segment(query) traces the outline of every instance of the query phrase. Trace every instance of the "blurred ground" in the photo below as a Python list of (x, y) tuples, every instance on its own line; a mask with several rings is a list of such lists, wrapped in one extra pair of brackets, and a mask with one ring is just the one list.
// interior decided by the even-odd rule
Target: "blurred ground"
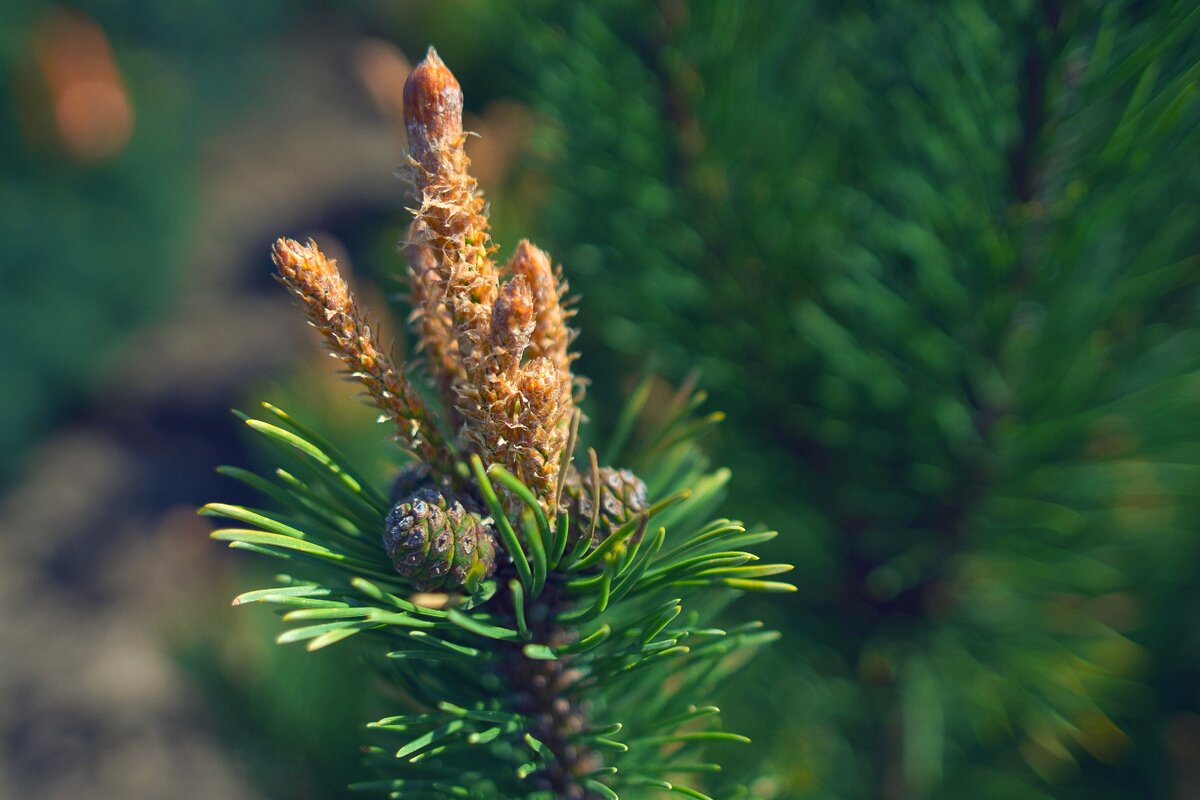
[(206, 538), (208, 526), (193, 515), (196, 506), (218, 494), (213, 465), (246, 461), (229, 411), (247, 384), (286, 367), (309, 345), (285, 296), (267, 279), (266, 248), (273, 235), (297, 225), (321, 226), (321, 213), (347, 203), (398, 206), (403, 187), (389, 173), (401, 149), (394, 127), (372, 106), (361, 85), (345, 85), (360, 42), (325, 39), (321, 44), (299, 43), (268, 104), (206, 145), (199, 206), (181, 300), (169, 319), (142, 333), (126, 351), (95, 401), (41, 446), (21, 481), (0, 502), (0, 602), (17, 611), (0, 616), (0, 797), (136, 799), (209, 797), (236, 800), (261, 796), (225, 750), (211, 712), (170, 651), (170, 643), (191, 628), (226, 624), (227, 606), (229, 558)]

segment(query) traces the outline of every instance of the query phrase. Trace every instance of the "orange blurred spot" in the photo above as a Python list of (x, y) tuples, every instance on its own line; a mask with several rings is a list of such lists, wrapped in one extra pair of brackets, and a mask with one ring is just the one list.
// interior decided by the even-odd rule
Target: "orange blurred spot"
[(1123, 731), (1109, 718), (1098, 711), (1092, 711), (1081, 714), (1075, 721), (1077, 729), (1075, 736), (1079, 743), (1094, 757), (1103, 763), (1112, 764), (1117, 763), (1123, 755), (1127, 753), (1132, 743), (1128, 735)]
[(79, 161), (94, 162), (113, 157), (125, 148), (133, 132), (133, 109), (110, 43), (104, 32), (94, 21), (77, 11), (59, 8), (47, 12), (37, 26), (33, 36), (34, 61), (48, 92), (55, 130), (62, 144), (71, 156)]
[(355, 49), (354, 58), (360, 79), (377, 109), (392, 119), (402, 122), (403, 106), (403, 88), (411, 69), (410, 63), (396, 46), (382, 39), (369, 38), (361, 41)]

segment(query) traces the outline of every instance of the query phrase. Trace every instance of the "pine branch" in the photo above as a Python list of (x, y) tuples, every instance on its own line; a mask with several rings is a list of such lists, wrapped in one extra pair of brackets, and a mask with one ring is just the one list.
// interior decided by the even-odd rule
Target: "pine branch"
[[(472, 593), (425, 591), (394, 571), (379, 540), (389, 503), (355, 469), (329, 454), (329, 445), (311, 441), (302, 426), (283, 412), (265, 405), (271, 420), (246, 418), (247, 426), (273, 444), (284, 461), (276, 479), (227, 468), (223, 471), (270, 497), (277, 507), (271, 512), (211, 503), (201, 513), (237, 522), (212, 534), (232, 546), (291, 562), (279, 586), (242, 593), (234, 605), (263, 603), (279, 607), (290, 626), (277, 640), (317, 650), (365, 633), (385, 646), (396, 682), (420, 703), (417, 711), (376, 721), (370, 728), (389, 734), (393, 743), (372, 758), (395, 777), (363, 784), (360, 788), (409, 789), (415, 797), (432, 797), (454, 785), (471, 797), (538, 797), (541, 790), (563, 798), (606, 796), (647, 779), (674, 786), (665, 777), (704, 741), (731, 737), (710, 727), (696, 728), (691, 713), (703, 700), (704, 686), (738, 668), (746, 651), (776, 638), (755, 625), (721, 629), (711, 627), (697, 610), (711, 590), (790, 591), (789, 585), (765, 579), (791, 569), (786, 565), (758, 566), (748, 549), (775, 534), (749, 532), (738, 522), (698, 518), (727, 474), (689, 497), (680, 487), (707, 483), (695, 466), (696, 442), (689, 436), (656, 461), (651, 477), (671, 475), (649, 508), (602, 540), (584, 539), (566, 552), (567, 513), (559, 517), (560, 536), (537, 518), (532, 494), (500, 466), (487, 469), (475, 458), (476, 490), (494, 514), (509, 558)], [(492, 482), (523, 488), (529, 499), (525, 513), (515, 519), (505, 516)], [(624, 697), (654, 686), (655, 702), (629, 704)], [(480, 774), (456, 772), (467, 763)]]
[[(572, 462), (581, 416), (574, 406), (565, 282), (545, 253), (523, 241), (507, 266), (512, 276), (501, 284), (480, 197), (467, 171), (459, 85), (432, 50), (410, 78), (405, 91), (414, 179), (421, 200), (407, 253), (416, 313), (412, 319), (443, 399), (451, 393), (469, 463), (455, 463), (456, 453), (431, 422), (431, 412), (382, 352), (335, 268), (316, 248), (281, 239), (273, 253), (284, 283), (301, 299), (307, 316), (423, 459), (395, 476), (365, 475), (313, 431), (274, 406), (264, 405), (264, 419), (242, 419), (281, 460), (273, 476), (223, 469), (270, 500), (269, 509), (210, 503), (200, 513), (234, 522), (212, 534), (229, 546), (289, 562), (277, 585), (243, 593), (234, 602), (278, 607), (289, 626), (276, 640), (318, 650), (360, 635), (377, 643), (399, 696), (410, 698), (410, 706), (369, 725), (374, 741), (364, 750), (379, 776), (354, 787), (409, 798), (605, 800), (651, 788), (697, 798), (708, 796), (669, 778), (688, 772), (706, 741), (749, 741), (722, 729), (707, 696), (775, 635), (756, 622), (723, 629), (712, 625), (714, 612), (741, 592), (787, 592), (795, 587), (773, 579), (792, 566), (760, 563), (751, 550), (775, 533), (749, 532), (738, 521), (706, 519), (728, 478), (728, 471), (708, 472), (697, 441), (720, 416), (694, 417), (700, 403), (687, 389), (657, 425), (638, 425), (645, 395), (638, 391), (622, 415), (629, 427), (610, 452), (625, 452), (639, 473), (601, 465), (593, 449), (583, 469)], [(627, 447), (629, 429), (647, 429), (639, 447)]]

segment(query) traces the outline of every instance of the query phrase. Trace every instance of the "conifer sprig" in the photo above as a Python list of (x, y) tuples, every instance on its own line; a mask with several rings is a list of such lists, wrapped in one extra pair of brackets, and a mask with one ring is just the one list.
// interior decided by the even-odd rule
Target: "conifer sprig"
[[(290, 626), (277, 640), (317, 650), (365, 633), (409, 706), (369, 725), (375, 742), (365, 750), (383, 777), (354, 787), (406, 798), (581, 800), (664, 793), (703, 799), (710, 796), (676, 776), (720, 770), (701, 755), (707, 741), (749, 741), (720, 728), (719, 711), (707, 698), (759, 646), (777, 637), (758, 622), (717, 628), (712, 619), (737, 593), (790, 591), (794, 587), (771, 579), (792, 567), (760, 563), (751, 548), (775, 536), (727, 519), (707, 519), (730, 473), (709, 470), (696, 441), (711, 424), (692, 415), (701, 403), (684, 392), (656, 425), (637, 425), (647, 393), (636, 389), (609, 452), (623, 454), (638, 472), (602, 467), (591, 448), (584, 468), (572, 463), (581, 413), (574, 406), (566, 285), (547, 254), (522, 241), (502, 276), (492, 260), (486, 217), (462, 148), (461, 91), (432, 50), (405, 87), (414, 180), (421, 201), (407, 247), (414, 324), (444, 402), (453, 394), (442, 421), (456, 432), (466, 464), (433, 423), (433, 411), (381, 350), (332, 262), (315, 247), (281, 238), (273, 253), (283, 282), (300, 298), (309, 319), (401, 433), (421, 463), (394, 476), (366, 476), (313, 431), (274, 406), (244, 423), (281, 457), (273, 477), (222, 468), (269, 499), (270, 509), (210, 503), (200, 513), (233, 521), (213, 538), (289, 563), (275, 586), (243, 593), (233, 603), (274, 605)], [(686, 781), (727, 797), (727, 788), (709, 776)], [(628, 447), (630, 430), (649, 428), (636, 447)]]
[[(264, 604), (277, 607), (288, 627), (276, 641), (303, 644), (311, 652), (365, 633), (383, 645), (391, 676), (418, 704), (418, 708), (368, 725), (379, 736), (370, 758), (388, 777), (357, 785), (403, 797), (539, 798), (619, 795), (652, 787), (696, 797), (666, 777), (699, 758), (704, 742), (745, 740), (719, 729), (719, 712), (706, 701), (710, 692), (741, 665), (747, 652), (778, 637), (759, 623), (713, 627), (721, 589), (769, 592), (793, 589), (772, 579), (791, 566), (760, 563), (751, 550), (776, 533), (748, 530), (739, 521), (704, 518), (729, 477), (727, 471), (707, 472), (693, 435), (654, 459), (645, 476), (657, 488), (647, 511), (600, 541), (585, 540), (572, 552), (564, 552), (561, 536), (528, 505), (526, 513), (512, 519), (499, 508), (495, 485), (521, 486), (501, 465), (485, 468), (476, 456), (476, 490), (497, 512), (507, 559), (473, 594), (419, 592), (393, 569), (379, 541), (389, 505), (382, 492), (311, 431), (278, 409), (265, 404), (263, 417), (244, 420), (282, 459), (274, 477), (228, 467), (221, 472), (252, 487), (271, 501), (271, 510), (210, 503), (201, 513), (236, 523), (213, 533), (215, 539), (287, 562), (275, 586), (242, 593), (234, 605)], [(672, 434), (656, 429), (646, 441)]]

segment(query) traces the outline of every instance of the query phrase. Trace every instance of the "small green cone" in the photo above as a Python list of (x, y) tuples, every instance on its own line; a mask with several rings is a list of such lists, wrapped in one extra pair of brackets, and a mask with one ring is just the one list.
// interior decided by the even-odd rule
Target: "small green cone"
[(495, 570), (495, 532), (490, 520), (486, 521), (469, 499), (466, 507), (461, 501), (432, 486), (423, 486), (394, 506), (388, 516), (383, 540), (384, 546), (396, 570), (421, 591), (452, 590), (475, 591), (480, 581), (490, 576)]
[[(600, 482), (599, 508), (600, 512), (592, 537), (593, 544), (598, 544), (628, 521), (648, 508), (646, 484), (630, 470), (602, 467), (597, 471)], [(570, 513), (570, 527), (568, 533), (568, 548), (572, 547), (593, 527), (593, 485), (590, 471), (581, 472), (572, 466), (564, 484), (563, 495), (564, 508)], [(628, 540), (632, 543), (637, 541), (637, 533)]]

